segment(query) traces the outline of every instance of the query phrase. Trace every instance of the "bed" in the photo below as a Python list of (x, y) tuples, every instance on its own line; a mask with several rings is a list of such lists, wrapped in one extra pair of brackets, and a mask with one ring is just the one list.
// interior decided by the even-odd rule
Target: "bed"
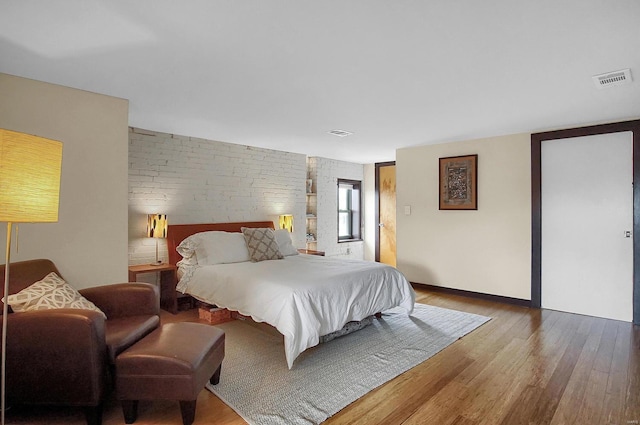
[[(184, 225), (170, 225), (168, 231), (168, 245), (170, 262), (179, 266), (179, 277), (178, 290), (206, 303), (229, 309), (250, 317), (257, 322), (265, 322), (277, 329), (284, 337), (285, 355), (288, 367), (292, 367), (297, 356), (305, 350), (318, 344), (322, 337), (340, 331), (348, 323), (361, 321), (375, 314), (397, 307), (402, 307), (408, 314), (412, 313), (416, 295), (405, 277), (393, 267), (379, 263), (300, 254), (290, 245), (283, 247), (286, 242), (277, 241), (283, 258), (264, 261), (241, 261), (217, 263), (203, 259), (208, 253), (199, 250), (198, 261), (190, 262), (188, 250), (185, 254), (185, 246), (189, 248), (192, 240), (208, 235), (230, 237), (229, 242), (213, 255), (208, 251), (210, 258), (231, 257), (242, 248), (237, 244), (243, 228), (249, 228), (248, 232), (261, 232), (265, 229), (274, 229), (271, 221)], [(278, 238), (286, 237), (290, 243), (289, 235), (283, 236), (281, 231), (277, 231)]]

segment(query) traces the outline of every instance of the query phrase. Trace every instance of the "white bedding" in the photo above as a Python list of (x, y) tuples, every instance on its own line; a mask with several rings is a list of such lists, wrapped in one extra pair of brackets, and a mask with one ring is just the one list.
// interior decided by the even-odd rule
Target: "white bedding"
[(349, 321), (358, 321), (378, 312), (382, 312), (397, 306), (403, 307), (409, 315), (413, 310), (416, 295), (405, 277), (393, 267), (376, 262), (338, 259), (311, 255), (293, 255), (280, 260), (199, 266), (181, 266), (178, 290), (189, 294), (202, 301), (232, 310), (251, 317), (257, 322), (265, 322), (273, 326), (284, 336), (285, 354), (290, 369), (296, 357), (306, 349), (318, 344), (320, 336), (339, 330)]

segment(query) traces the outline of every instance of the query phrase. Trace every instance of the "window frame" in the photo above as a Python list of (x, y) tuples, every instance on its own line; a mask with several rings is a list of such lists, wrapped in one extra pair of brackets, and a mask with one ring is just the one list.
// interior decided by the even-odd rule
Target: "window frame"
[[(338, 178), (337, 181), (337, 235), (337, 239), (338, 243), (362, 241), (362, 181), (358, 180), (344, 179)], [(349, 208), (346, 210), (340, 210), (340, 187), (348, 185), (352, 187), (352, 194), (349, 198)], [(349, 213), (350, 229), (350, 235), (341, 237), (340, 234), (340, 214), (345, 212)], [(353, 208), (354, 201), (353, 192), (357, 190), (357, 209)]]

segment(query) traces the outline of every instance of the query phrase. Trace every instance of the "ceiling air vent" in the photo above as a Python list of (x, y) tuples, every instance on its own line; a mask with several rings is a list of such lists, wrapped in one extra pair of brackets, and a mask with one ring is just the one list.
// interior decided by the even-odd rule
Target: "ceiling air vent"
[(327, 133), (340, 137), (345, 137), (353, 134), (353, 133), (348, 131), (342, 130), (332, 130)]
[(592, 78), (596, 87), (600, 89), (605, 88), (629, 84), (632, 82), (632, 78), (630, 69), (625, 69), (623, 70), (615, 71), (604, 74), (593, 76)]

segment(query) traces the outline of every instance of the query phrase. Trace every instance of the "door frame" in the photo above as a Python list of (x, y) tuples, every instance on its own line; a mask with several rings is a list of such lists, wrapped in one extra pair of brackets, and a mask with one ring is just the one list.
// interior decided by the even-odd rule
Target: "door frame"
[(550, 142), (554, 140), (561, 139), (630, 131), (633, 135), (633, 230), (634, 234), (633, 247), (633, 323), (640, 326), (640, 120), (634, 120), (621, 122), (537, 133), (531, 134), (531, 159), (532, 169), (531, 182), (532, 188), (531, 197), (532, 215), (532, 251), (531, 284), (531, 306), (535, 308), (541, 308), (542, 275), (542, 239), (541, 235), (542, 227), (541, 183), (542, 179), (541, 172), (541, 148), (543, 142)]
[(393, 161), (386, 162), (376, 163), (375, 164), (375, 215), (374, 219), (375, 223), (375, 261), (380, 263), (380, 226), (379, 228), (380, 220), (380, 168), (387, 166), (395, 166), (397, 162)]

